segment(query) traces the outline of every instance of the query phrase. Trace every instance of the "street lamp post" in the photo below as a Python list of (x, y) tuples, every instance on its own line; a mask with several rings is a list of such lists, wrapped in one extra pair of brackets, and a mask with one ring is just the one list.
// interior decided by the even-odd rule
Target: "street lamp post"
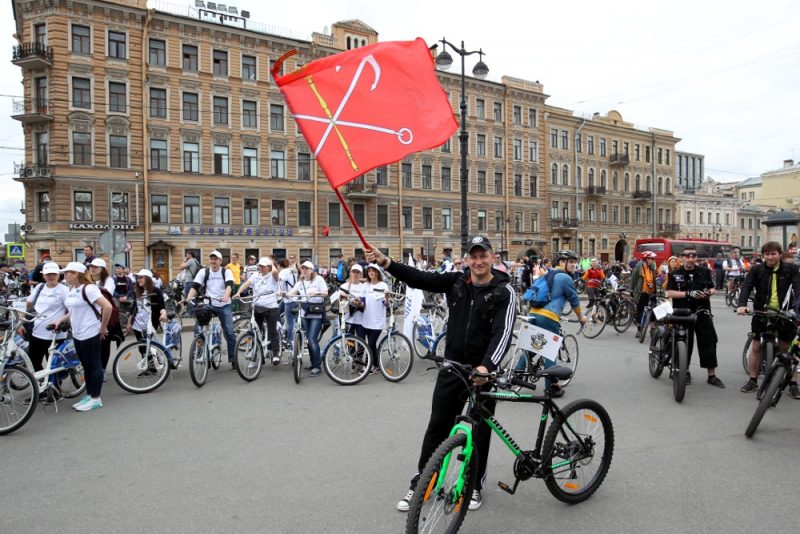
[(467, 106), (466, 101), (465, 78), (465, 57), (474, 54), (479, 54), (479, 60), (475, 65), (472, 72), (476, 78), (483, 79), (487, 76), (489, 69), (482, 59), (483, 54), (482, 49), (475, 51), (467, 51), (464, 46), (464, 41), (459, 48), (443, 38), (441, 42), (444, 49), (437, 55), (435, 62), (438, 67), (444, 70), (449, 69), (453, 62), (453, 58), (447, 51), (448, 46), (461, 57), (461, 70), (460, 74), (461, 90), (460, 110), (461, 114), (461, 130), (459, 136), (461, 155), (460, 184), (461, 192), (461, 220), (460, 224), (462, 257), (467, 251), (468, 233), (469, 229), (467, 196), (468, 182), (467, 157), (469, 135), (466, 129)]

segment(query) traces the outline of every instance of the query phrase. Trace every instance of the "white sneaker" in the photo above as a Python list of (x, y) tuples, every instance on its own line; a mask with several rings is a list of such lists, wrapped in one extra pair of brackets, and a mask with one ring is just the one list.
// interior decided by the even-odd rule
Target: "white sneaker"
[(278, 356), (273, 356), (272, 359), (272, 364), (275, 365), (276, 365), (280, 364), (281, 360), (282, 359)]
[(72, 408), (77, 409), (78, 409), (78, 407), (86, 402), (91, 398), (88, 394), (83, 396), (80, 400), (72, 405)]
[(414, 490), (408, 490), (407, 494), (398, 502), (396, 507), (398, 511), (405, 512), (409, 511), (411, 501), (414, 496)]
[(84, 403), (76, 407), (75, 409), (82, 412), (94, 410), (102, 407), (103, 405), (101, 400), (98, 396), (98, 398), (90, 398)]
[(248, 370), (257, 368), (258, 365), (256, 361), (254, 360), (252, 360), (248, 363), (247, 368)]
[(477, 490), (473, 490), (471, 498), (468, 506), (468, 510), (472, 511), (476, 510), (480, 508), (482, 504), (482, 498), (480, 490), (475, 489)]

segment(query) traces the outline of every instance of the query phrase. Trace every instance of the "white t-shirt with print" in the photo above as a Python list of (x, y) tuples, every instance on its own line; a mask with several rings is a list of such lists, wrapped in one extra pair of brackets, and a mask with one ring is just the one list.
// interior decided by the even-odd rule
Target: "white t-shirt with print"
[(290, 268), (288, 267), (283, 269), (279, 272), (279, 276), (280, 286), (281, 291), (287, 292), (291, 290), (295, 285), (297, 281), (297, 274)]
[[(340, 301), (340, 305), (345, 306), (345, 322), (349, 324), (355, 324), (360, 325), (363, 321), (363, 310), (359, 309), (351, 315), (349, 303), (350, 298), (362, 298), (362, 301), (366, 302), (366, 294), (368, 290), (368, 284), (361, 282), (357, 284), (351, 284), (351, 282), (345, 282), (341, 287), (350, 293), (349, 297), (344, 300)], [(343, 293), (344, 298), (349, 296)]]
[[(205, 294), (212, 299), (211, 304), (214, 307), (223, 307), (226, 305), (219, 301), (224, 295), (226, 286), (225, 283), (229, 281), (233, 284), (233, 274), (227, 269), (221, 268), (216, 271), (210, 270), (207, 285), (205, 288)], [(199, 270), (193, 282), (202, 286), (205, 279), (206, 268)]]
[(105, 281), (102, 285), (100, 280), (96, 280), (96, 286), (105, 288), (113, 297), (116, 286), (115, 281), (112, 276), (108, 276)]
[[(302, 279), (299, 280), (292, 289), (292, 291), (297, 290), (301, 297), (305, 297), (308, 292), (314, 291), (327, 292), (328, 288), (322, 276), (316, 275), (313, 280), (309, 281)], [(309, 297), (308, 301), (301, 302), (303, 303), (307, 302), (312, 303), (324, 303), (324, 297), (315, 295)], [(301, 317), (305, 317), (305, 310), (302, 310)]]
[(260, 307), (273, 308), (277, 308), (279, 304), (277, 297), (275, 293), (278, 289), (279, 282), (275, 280), (271, 271), (264, 276), (259, 272), (249, 278), (255, 299), (253, 304)]
[(733, 269), (726, 272), (727, 275), (733, 277), (740, 276), (742, 273), (742, 269), (743, 265), (742, 260), (737, 258), (736, 260), (731, 259), (727, 259), (723, 261), (723, 268), (728, 267)]
[[(80, 341), (86, 340), (99, 335), (100, 331), (100, 320), (86, 300), (94, 304), (102, 295), (98, 287), (94, 284), (87, 284), (79, 287), (70, 287), (64, 302), (67, 309), (71, 315), (70, 320), (73, 338)], [(86, 299), (84, 299), (82, 293), (85, 287)], [(93, 308), (100, 312), (99, 306), (94, 305)]]
[(382, 282), (376, 284), (366, 283), (367, 291), (366, 304), (362, 324), (364, 328), (378, 330), (385, 328), (386, 322), (385, 292), (389, 290), (386, 283)]
[[(52, 288), (47, 287), (45, 283), (40, 283), (31, 293), (27, 298), (27, 302), (31, 303), (36, 299), (34, 311), (41, 316), (34, 320), (33, 336), (39, 339), (48, 340), (52, 339), (52, 333), (45, 328), (68, 313), (64, 303), (69, 292), (66, 286), (59, 284)], [(63, 339), (66, 335), (66, 333), (58, 333), (57, 339)]]

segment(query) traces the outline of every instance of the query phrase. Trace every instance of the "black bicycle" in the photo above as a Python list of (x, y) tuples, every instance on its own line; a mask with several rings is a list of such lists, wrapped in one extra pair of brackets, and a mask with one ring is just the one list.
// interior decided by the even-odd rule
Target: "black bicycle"
[(790, 322), (794, 321), (794, 316), (785, 312), (771, 309), (761, 311), (755, 310), (746, 314), (764, 318), (766, 325), (763, 333), (759, 334), (749, 333), (742, 352), (742, 363), (744, 371), (749, 375), (749, 361), (750, 347), (754, 338), (758, 336), (760, 340), (760, 361), (758, 371), (758, 375), (764, 375), (772, 366), (778, 340), (778, 324), (782, 322)]
[(746, 429), (745, 434), (748, 438), (753, 436), (767, 410), (771, 407), (776, 406), (781, 397), (784, 390), (788, 387), (800, 357), (800, 335), (794, 339), (787, 352), (778, 352), (757, 393), (758, 405)]
[[(688, 309), (674, 309), (672, 313), (657, 321), (657, 325), (651, 338), (649, 354), (649, 368), (652, 378), (659, 378), (666, 366), (670, 371), (669, 377), (673, 380), (673, 392), (676, 402), (681, 403), (684, 397), (688, 373), (688, 327), (696, 325), (697, 315)], [(708, 313), (707, 310), (701, 310), (696, 313)]]

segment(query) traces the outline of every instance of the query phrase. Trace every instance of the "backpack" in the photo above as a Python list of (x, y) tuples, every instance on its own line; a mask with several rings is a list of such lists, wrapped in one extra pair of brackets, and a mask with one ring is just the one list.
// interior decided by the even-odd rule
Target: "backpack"
[(551, 299), (551, 295), (554, 277), (557, 272), (556, 270), (550, 270), (547, 274), (536, 279), (523, 295), (523, 300), (529, 303), (532, 308), (543, 308)]
[[(112, 295), (103, 287), (97, 286), (103, 297), (112, 305), (112, 312), (107, 325), (108, 328), (116, 327), (119, 323), (119, 309), (114, 300)], [(86, 285), (84, 285), (81, 290), (82, 296), (84, 300), (94, 312), (99, 321), (101, 318), (101, 314), (89, 300), (86, 294)]]

